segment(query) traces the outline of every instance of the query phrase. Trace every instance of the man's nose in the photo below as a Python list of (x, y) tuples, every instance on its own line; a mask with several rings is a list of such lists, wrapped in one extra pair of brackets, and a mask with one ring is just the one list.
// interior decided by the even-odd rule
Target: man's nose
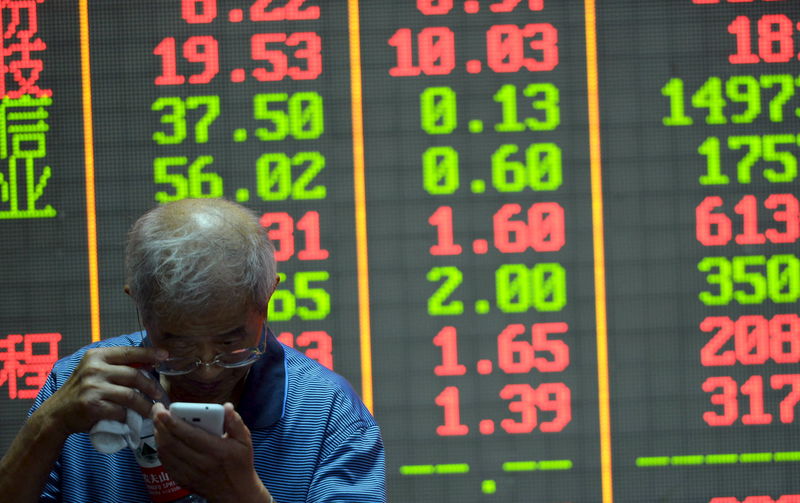
[(202, 380), (212, 380), (224, 369), (214, 363), (217, 354), (212, 348), (208, 348), (202, 350), (199, 356), (201, 360), (201, 363), (195, 371), (196, 377)]
[(221, 366), (214, 365), (210, 362), (204, 362), (196, 369), (195, 373), (198, 379), (202, 381), (212, 381), (224, 370)]

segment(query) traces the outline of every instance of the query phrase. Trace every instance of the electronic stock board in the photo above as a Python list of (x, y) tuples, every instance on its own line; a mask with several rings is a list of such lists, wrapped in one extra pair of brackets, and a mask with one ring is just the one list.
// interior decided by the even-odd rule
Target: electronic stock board
[(138, 330), (135, 310), (122, 291), (124, 234), (137, 216), (155, 205), (190, 197), (226, 197), (254, 210), (276, 246), (282, 282), (269, 307), (269, 324), (281, 340), (347, 377), (383, 426), (390, 500), (452, 501), (788, 503), (800, 501), (800, 317), (800, 213), (798, 173), (800, 102), (800, 4), (794, 0), (330, 0), (140, 0), (128, 2), (0, 0), (3, 36), (0, 124), (0, 444), (6, 449), (53, 362), (91, 341)]

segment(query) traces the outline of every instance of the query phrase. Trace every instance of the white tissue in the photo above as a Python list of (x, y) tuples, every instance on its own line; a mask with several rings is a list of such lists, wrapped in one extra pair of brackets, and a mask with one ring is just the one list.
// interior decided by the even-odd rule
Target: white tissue
[(89, 433), (90, 438), (93, 445), (97, 451), (107, 454), (112, 454), (127, 446), (134, 450), (139, 446), (140, 440), (140, 434), (142, 426), (142, 417), (136, 412), (127, 408), (127, 415), (125, 423), (109, 420), (100, 420), (93, 426)]

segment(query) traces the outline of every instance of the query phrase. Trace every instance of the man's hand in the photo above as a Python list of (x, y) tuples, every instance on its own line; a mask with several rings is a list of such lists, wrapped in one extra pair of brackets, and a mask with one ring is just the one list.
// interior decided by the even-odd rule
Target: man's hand
[(68, 381), (38, 408), (23, 426), (0, 462), (0, 501), (31, 502), (38, 501), (52, 467), (59, 455), (64, 442), (71, 433), (88, 432), (96, 422), (102, 419), (125, 421), (127, 407), (145, 416), (149, 415), (152, 404), (142, 393), (157, 399), (160, 391), (156, 384), (130, 365), (147, 367), (167, 357), (166, 352), (148, 348), (127, 347), (96, 348), (87, 351)]
[(124, 422), (126, 418), (126, 409), (133, 409), (144, 417), (149, 417), (153, 401), (147, 398), (158, 399), (161, 392), (159, 386), (140, 372), (136, 367), (148, 367), (168, 357), (165, 351), (152, 348), (130, 347), (94, 348), (87, 351), (68, 381), (35, 412), (40, 415), (47, 415), (58, 421), (62, 426), (66, 435), (78, 432), (86, 432), (102, 418)]
[(261, 482), (253, 467), (253, 450), (250, 432), (231, 403), (225, 403), (225, 435), (221, 437), (214, 436), (171, 415), (162, 404), (154, 404), (152, 417), (154, 421), (159, 457), (166, 470), (177, 484), (204, 497), (212, 502), (271, 502), (272, 498)]

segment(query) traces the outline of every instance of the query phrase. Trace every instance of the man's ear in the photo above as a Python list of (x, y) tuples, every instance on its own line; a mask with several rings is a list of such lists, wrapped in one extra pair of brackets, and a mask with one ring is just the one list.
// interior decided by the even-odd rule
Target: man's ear
[(280, 276), (278, 275), (275, 280), (274, 284), (272, 288), (269, 292), (267, 298), (267, 305), (277, 289), (280, 282)]
[(125, 284), (124, 287), (124, 291), (126, 295), (131, 296), (131, 291), (129, 285)]
[(277, 289), (279, 285), (280, 281), (280, 277), (278, 274), (275, 279), (275, 281), (272, 288), (269, 292), (268, 299), (266, 300), (270, 301), (269, 300)]

